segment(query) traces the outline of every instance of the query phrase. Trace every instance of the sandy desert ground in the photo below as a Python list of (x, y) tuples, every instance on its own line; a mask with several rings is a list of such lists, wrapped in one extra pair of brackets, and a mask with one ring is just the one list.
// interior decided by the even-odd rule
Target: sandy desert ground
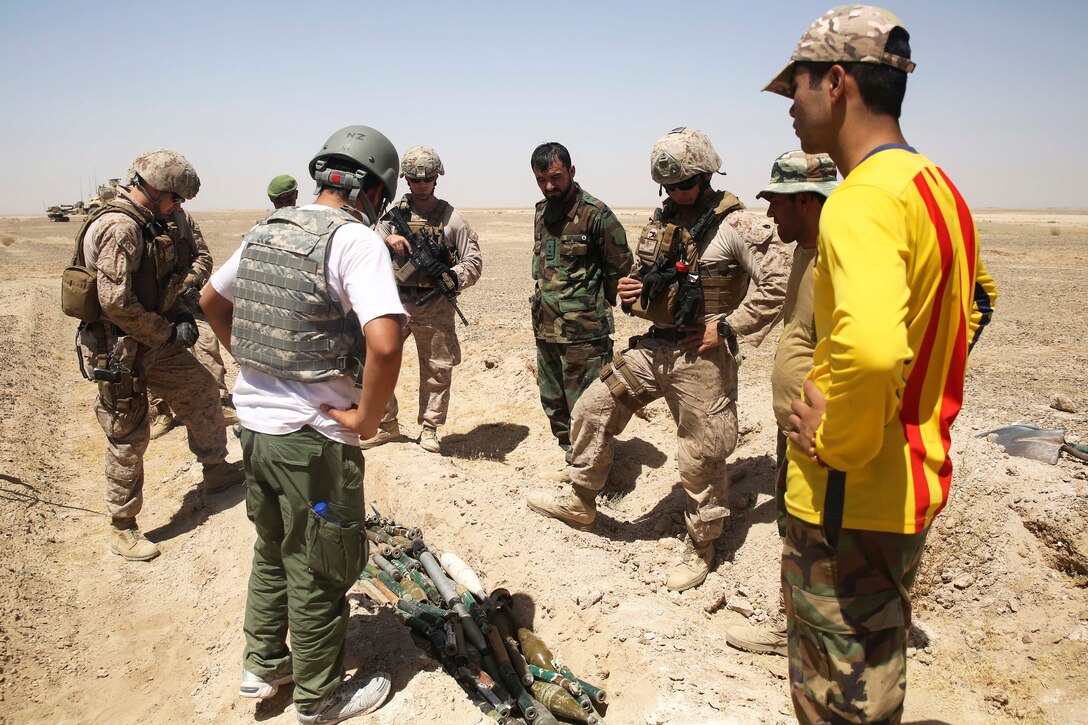
[[(661, 400), (624, 432), (595, 533), (578, 532), (530, 514), (522, 500), (528, 489), (558, 485), (539, 478), (562, 463), (537, 399), (528, 311), (531, 211), (470, 209), (465, 215), (479, 232), (485, 257), (484, 279), (460, 300), (472, 324), (460, 330), (465, 362), (456, 371), (442, 455), (427, 454), (409, 439), (366, 453), (365, 497), (405, 524), (422, 527), (431, 546), (460, 554), (490, 587), (507, 586), (544, 640), (578, 672), (610, 691), (609, 724), (790, 723), (785, 659), (733, 651), (723, 637), (728, 624), (762, 620), (776, 605), (778, 553), (772, 498), (774, 434), (768, 380), (777, 333), (748, 355), (741, 369), (741, 441), (730, 465), (732, 519), (718, 547), (719, 564), (700, 589), (670, 594), (661, 583), (682, 549), (684, 500), (675, 465), (674, 426)], [(204, 500), (195, 490), (199, 475), (181, 428), (150, 444), (142, 528), (164, 553), (150, 564), (126, 563), (107, 551), (102, 466), (104, 439), (91, 411), (95, 388), (80, 378), (73, 348), (75, 323), (59, 312), (59, 274), (69, 257), (78, 223), (50, 223), (44, 217), (0, 218), (0, 723), (295, 722), (288, 688), (263, 704), (238, 698), (243, 607), (253, 535), (240, 490)], [(1070, 441), (1088, 442), (1088, 347), (1077, 331), (1083, 297), (1078, 271), (1088, 263), (1088, 213), (979, 211), (984, 260), (1001, 288), (997, 314), (971, 358), (965, 405), (954, 432), (954, 498), (934, 527), (914, 599), (920, 634), (910, 652), (907, 723), (1088, 722), (1088, 466), (1064, 457), (1057, 466), (1007, 456), (977, 433), (1018, 422), (1066, 430)], [(436, 663), (417, 650), (397, 617), (353, 594), (347, 666), (390, 671), (395, 691), (386, 707), (359, 723), (477, 723), (481, 714)], [(197, 213), (216, 260), (226, 259), (260, 211)], [(418, 363), (409, 342), (400, 384), (403, 431), (414, 436)], [(633, 237), (648, 211), (618, 212)], [(639, 332), (640, 322), (622, 319), (617, 340)]]

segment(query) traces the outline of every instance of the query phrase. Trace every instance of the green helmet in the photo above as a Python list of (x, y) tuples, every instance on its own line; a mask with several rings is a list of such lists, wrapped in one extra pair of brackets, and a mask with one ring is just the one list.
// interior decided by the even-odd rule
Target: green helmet
[[(361, 192), (362, 179), (368, 174), (376, 175), (385, 187), (385, 200), (389, 201), (396, 196), (399, 165), (399, 159), (396, 149), (386, 136), (371, 127), (360, 125), (352, 125), (341, 129), (332, 135), (310, 162), (309, 169), (311, 175), (318, 183), (318, 188), (329, 186), (350, 190), (349, 202), (354, 203)], [(351, 170), (357, 170), (354, 174), (330, 170), (329, 166), (345, 166), (344, 161)]]
[(195, 197), (200, 187), (200, 180), (195, 170), (189, 161), (179, 153), (169, 149), (161, 148), (141, 154), (132, 162), (129, 172), (129, 182), (133, 184), (137, 183), (137, 177), (161, 192), (172, 192), (187, 200)]

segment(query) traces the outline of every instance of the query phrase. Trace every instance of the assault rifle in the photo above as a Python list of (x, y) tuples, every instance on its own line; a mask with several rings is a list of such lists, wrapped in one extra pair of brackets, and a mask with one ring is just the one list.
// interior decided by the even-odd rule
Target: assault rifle
[(397, 233), (406, 238), (410, 242), (411, 250), (408, 255), (397, 257), (403, 260), (401, 274), (409, 275), (421, 269), (434, 285), (434, 289), (416, 301), (416, 306), (422, 306), (439, 294), (444, 296), (466, 327), (469, 323), (455, 301), (459, 295), (456, 276), (445, 262), (448, 255), (432, 234), (424, 232), (412, 232), (400, 208), (392, 207), (388, 213), (388, 217)]

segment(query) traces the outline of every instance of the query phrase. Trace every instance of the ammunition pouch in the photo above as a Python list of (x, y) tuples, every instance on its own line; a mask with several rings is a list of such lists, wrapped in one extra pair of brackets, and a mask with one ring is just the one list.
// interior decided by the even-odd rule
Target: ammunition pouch
[(703, 263), (700, 267), (700, 278), (704, 302), (704, 314), (728, 314), (738, 306), (747, 291), (747, 274), (736, 261), (719, 262)]
[[(601, 381), (605, 383), (613, 397), (632, 410), (639, 410), (651, 402), (653, 398), (631, 371), (622, 353), (617, 353), (609, 364), (603, 367), (599, 376)], [(637, 338), (632, 338), (633, 343)]]
[[(412, 213), (407, 198), (405, 196), (398, 205), (413, 234), (422, 234), (433, 238), (444, 253), (437, 261), (449, 268), (455, 266), (459, 260), (459, 253), (446, 237), (442, 226), (431, 224), (417, 214)], [(432, 288), (436, 286), (427, 271), (418, 267), (407, 258), (399, 258), (394, 255), (392, 261), (397, 285), (407, 287)], [(437, 207), (427, 215), (432, 219), (444, 219), (448, 202), (440, 201)]]

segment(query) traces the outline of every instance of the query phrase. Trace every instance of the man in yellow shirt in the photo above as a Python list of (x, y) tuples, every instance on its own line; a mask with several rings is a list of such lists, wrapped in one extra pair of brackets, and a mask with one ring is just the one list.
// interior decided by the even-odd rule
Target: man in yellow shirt
[(782, 564), (783, 591), (787, 612), (791, 693), (800, 722), (899, 722), (905, 691), (906, 637), (910, 622), (909, 590), (917, 573), (928, 528), (947, 500), (952, 476), (950, 430), (961, 405), (968, 352), (991, 315), (996, 291), (979, 258), (977, 232), (968, 206), (943, 171), (908, 145), (898, 123), (908, 75), (913, 69), (908, 32), (892, 13), (870, 5), (837, 6), (813, 23), (800, 40), (789, 63), (765, 89), (791, 98), (795, 131), (806, 153), (828, 152), (845, 179), (827, 200), (821, 216), (814, 284), (814, 315), (817, 340), (812, 369), (792, 410), (786, 500), (788, 514)]

